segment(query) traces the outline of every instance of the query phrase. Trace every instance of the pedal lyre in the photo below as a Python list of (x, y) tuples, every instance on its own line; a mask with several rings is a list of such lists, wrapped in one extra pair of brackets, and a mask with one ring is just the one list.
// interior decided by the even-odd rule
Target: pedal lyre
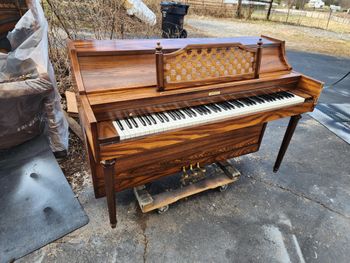
[(184, 186), (187, 185), (189, 177), (189, 175), (186, 170), (186, 168), (184, 165), (182, 168), (182, 175), (180, 181), (182, 186), (183, 184)]

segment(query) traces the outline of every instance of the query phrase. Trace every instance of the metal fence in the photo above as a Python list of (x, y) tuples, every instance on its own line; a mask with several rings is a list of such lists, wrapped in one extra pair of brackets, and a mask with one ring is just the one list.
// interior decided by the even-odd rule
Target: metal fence
[[(338, 16), (338, 13), (333, 12), (329, 11), (324, 12), (314, 11), (310, 11), (290, 9), (281, 9), (277, 8), (272, 10), (270, 20), (285, 23), (293, 24), (302, 26), (313, 27), (332, 30), (339, 32), (345, 32), (350, 33), (350, 17), (349, 15), (342, 17)], [(250, 18), (257, 19), (266, 19), (267, 10), (255, 10)]]
[[(282, 9), (274, 6), (271, 12), (270, 20), (285, 23), (293, 24), (301, 26), (313, 27), (332, 30), (339, 32), (343, 32), (350, 33), (350, 15), (345, 13), (326, 11), (323, 12), (319, 11), (313, 11), (290, 9), (286, 8)], [(190, 12), (194, 13), (214, 15), (218, 16), (231, 17), (235, 16), (237, 5), (230, 3), (230, 4), (223, 0), (184, 0), (182, 1), (190, 5)], [(242, 4), (242, 13), (246, 19), (258, 19), (265, 20), (268, 12), (268, 4), (264, 1), (257, 0), (250, 2), (253, 4)], [(266, 4), (265, 6), (255, 5), (256, 2), (262, 2)]]

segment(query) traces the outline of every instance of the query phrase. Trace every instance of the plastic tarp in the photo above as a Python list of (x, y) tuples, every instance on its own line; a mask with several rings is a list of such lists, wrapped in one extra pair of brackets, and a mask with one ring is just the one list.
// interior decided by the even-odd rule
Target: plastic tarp
[(156, 15), (140, 0), (125, 0), (122, 5), (126, 8), (128, 16), (129, 15), (133, 15), (140, 19), (142, 21), (152, 26), (156, 24)]
[(49, 59), (48, 34), (48, 25), (41, 6), (38, 0), (32, 0), (28, 10), (17, 23), (15, 29), (9, 33), (7, 37), (11, 44), (12, 50), (8, 54), (0, 53), (0, 149), (7, 148), (24, 142), (44, 132), (48, 137), (52, 151), (57, 152), (68, 150), (68, 125), (61, 108), (60, 99), (52, 66)]

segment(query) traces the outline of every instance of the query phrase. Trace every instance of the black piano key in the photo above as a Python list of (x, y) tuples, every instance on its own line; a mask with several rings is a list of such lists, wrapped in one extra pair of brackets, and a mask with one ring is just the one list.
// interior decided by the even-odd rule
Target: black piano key
[(276, 99), (281, 100), (282, 98), (280, 96), (279, 97), (277, 93), (272, 93), (274, 94), (269, 94), (270, 96)]
[(210, 104), (215, 108), (216, 108), (217, 111), (221, 112), (222, 110), (222, 108), (218, 106), (221, 106), (219, 104), (221, 103), (212, 103), (214, 104)]
[(156, 117), (162, 122), (160, 123), (164, 123), (164, 120), (159, 113), (155, 113)]
[(228, 109), (228, 110), (233, 109), (234, 109), (234, 106), (225, 101), (221, 103), (226, 106)]
[(185, 113), (185, 114), (191, 118), (192, 118), (192, 113), (187, 109), (185, 108), (181, 110)]
[(207, 111), (208, 113), (212, 113), (212, 110), (206, 105), (202, 105)]
[(266, 94), (262, 94), (264, 95), (259, 95), (259, 97), (261, 97), (265, 100), (269, 102), (275, 101), (272, 99), (274, 98), (272, 98)]
[(210, 112), (208, 112), (208, 111), (205, 107), (204, 108), (202, 104), (200, 107), (199, 105), (199, 107), (205, 115), (210, 114)]
[(137, 117), (143, 126), (146, 126), (146, 122), (145, 121), (142, 117), (143, 116), (138, 116), (140, 117)]
[(121, 130), (124, 130), (124, 128), (119, 120), (115, 120), (118, 126)]
[(256, 102), (252, 100), (249, 98), (245, 98), (246, 100), (254, 105), (256, 105)]
[(174, 110), (170, 111), (172, 112), (177, 120), (181, 120), (181, 116)]
[[(228, 101), (225, 102), (230, 105), (232, 108), (232, 109), (236, 109), (235, 108), (234, 104)], [(237, 106), (236, 105), (236, 107), (237, 107)]]
[(198, 107), (193, 107), (192, 109), (198, 113), (199, 115), (203, 115), (205, 113)]
[(180, 115), (182, 119), (186, 119), (186, 116), (180, 111), (182, 110), (176, 110), (176, 112)]
[(206, 105), (206, 106), (215, 112), (215, 113), (219, 111), (211, 104), (210, 104)]
[(134, 126), (134, 127), (138, 128), (138, 124), (137, 123), (134, 119), (135, 118), (130, 118), (131, 121)]
[(276, 95), (277, 96), (281, 98), (281, 99), (285, 99), (286, 97), (281, 93), (283, 92), (279, 92), (275, 93)]
[(157, 124), (156, 120), (154, 119), (152, 115), (148, 115), (148, 116), (151, 120), (153, 123), (153, 124)]
[(197, 115), (197, 113), (193, 110), (191, 108), (187, 108), (189, 112), (190, 111), (195, 118)]
[(277, 95), (278, 96), (283, 100), (285, 97), (280, 93), (282, 92), (278, 92)]
[(266, 103), (268, 101), (266, 100), (262, 97), (260, 95), (255, 97), (260, 100), (262, 103)]
[(259, 95), (258, 97), (265, 101), (266, 102), (268, 102), (272, 100), (268, 98), (263, 95)]
[(202, 105), (200, 106), (206, 113), (210, 114), (211, 113), (210, 109), (205, 106), (206, 105)]
[(169, 122), (169, 118), (168, 117), (165, 113), (161, 112), (162, 113), (159, 113), (164, 119), (166, 122)]
[(175, 115), (170, 111), (167, 112), (171, 118), (175, 121), (177, 119)]
[(147, 115), (142, 116), (144, 117), (148, 125), (152, 125), (152, 123), (150, 119), (149, 119)]
[(224, 102), (226, 101), (221, 101), (223, 102), (217, 103), (220, 104), (223, 108), (224, 106), (224, 110), (230, 110), (230, 107), (232, 107)]
[(284, 99), (284, 96), (280, 93), (282, 92), (278, 92), (274, 94), (282, 100)]
[(216, 111), (217, 112), (222, 112), (221, 106), (220, 108), (218, 104), (220, 103), (213, 103), (212, 106)]
[(264, 95), (270, 98), (274, 101), (276, 101), (276, 99), (269, 94)]
[(124, 120), (129, 128), (132, 129), (133, 128), (129, 120), (128, 119), (124, 119)]
[(257, 103), (253, 101), (248, 98), (246, 98), (244, 99), (248, 102), (246, 103), (250, 103), (250, 105), (254, 105)]
[(226, 110), (224, 111), (228, 110), (228, 107), (222, 102), (218, 103), (215, 104), (215, 105), (220, 111), (221, 112), (222, 110)]
[(295, 95), (289, 92), (283, 91), (285, 92), (281, 92), (288, 98), (293, 98), (294, 96)]
[(210, 113), (210, 110), (209, 113), (207, 108), (206, 109), (203, 105), (199, 105), (201, 106), (197, 106), (205, 113), (203, 114), (207, 114)]
[(229, 108), (222, 102), (214, 104), (220, 109), (220, 112), (223, 110), (227, 111), (226, 110)]
[(249, 98), (255, 101), (260, 104), (264, 103), (265, 101), (260, 98), (256, 97), (258, 96), (254, 96)]
[(231, 103), (238, 107), (238, 108), (245, 107), (243, 104), (236, 100), (230, 100), (230, 104)]
[(284, 98), (290, 98), (290, 97), (287, 93), (283, 92), (280, 92), (280, 95)]
[(238, 101), (247, 106), (248, 106), (252, 105), (251, 104), (243, 99), (241, 99)]

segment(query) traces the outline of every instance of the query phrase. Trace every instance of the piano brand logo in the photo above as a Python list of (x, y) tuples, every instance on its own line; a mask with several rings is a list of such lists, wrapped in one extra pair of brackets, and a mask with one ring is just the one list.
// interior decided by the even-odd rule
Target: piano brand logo
[(221, 92), (219, 91), (211, 91), (213, 92), (209, 92), (208, 96), (209, 94), (209, 96), (220, 95)]

